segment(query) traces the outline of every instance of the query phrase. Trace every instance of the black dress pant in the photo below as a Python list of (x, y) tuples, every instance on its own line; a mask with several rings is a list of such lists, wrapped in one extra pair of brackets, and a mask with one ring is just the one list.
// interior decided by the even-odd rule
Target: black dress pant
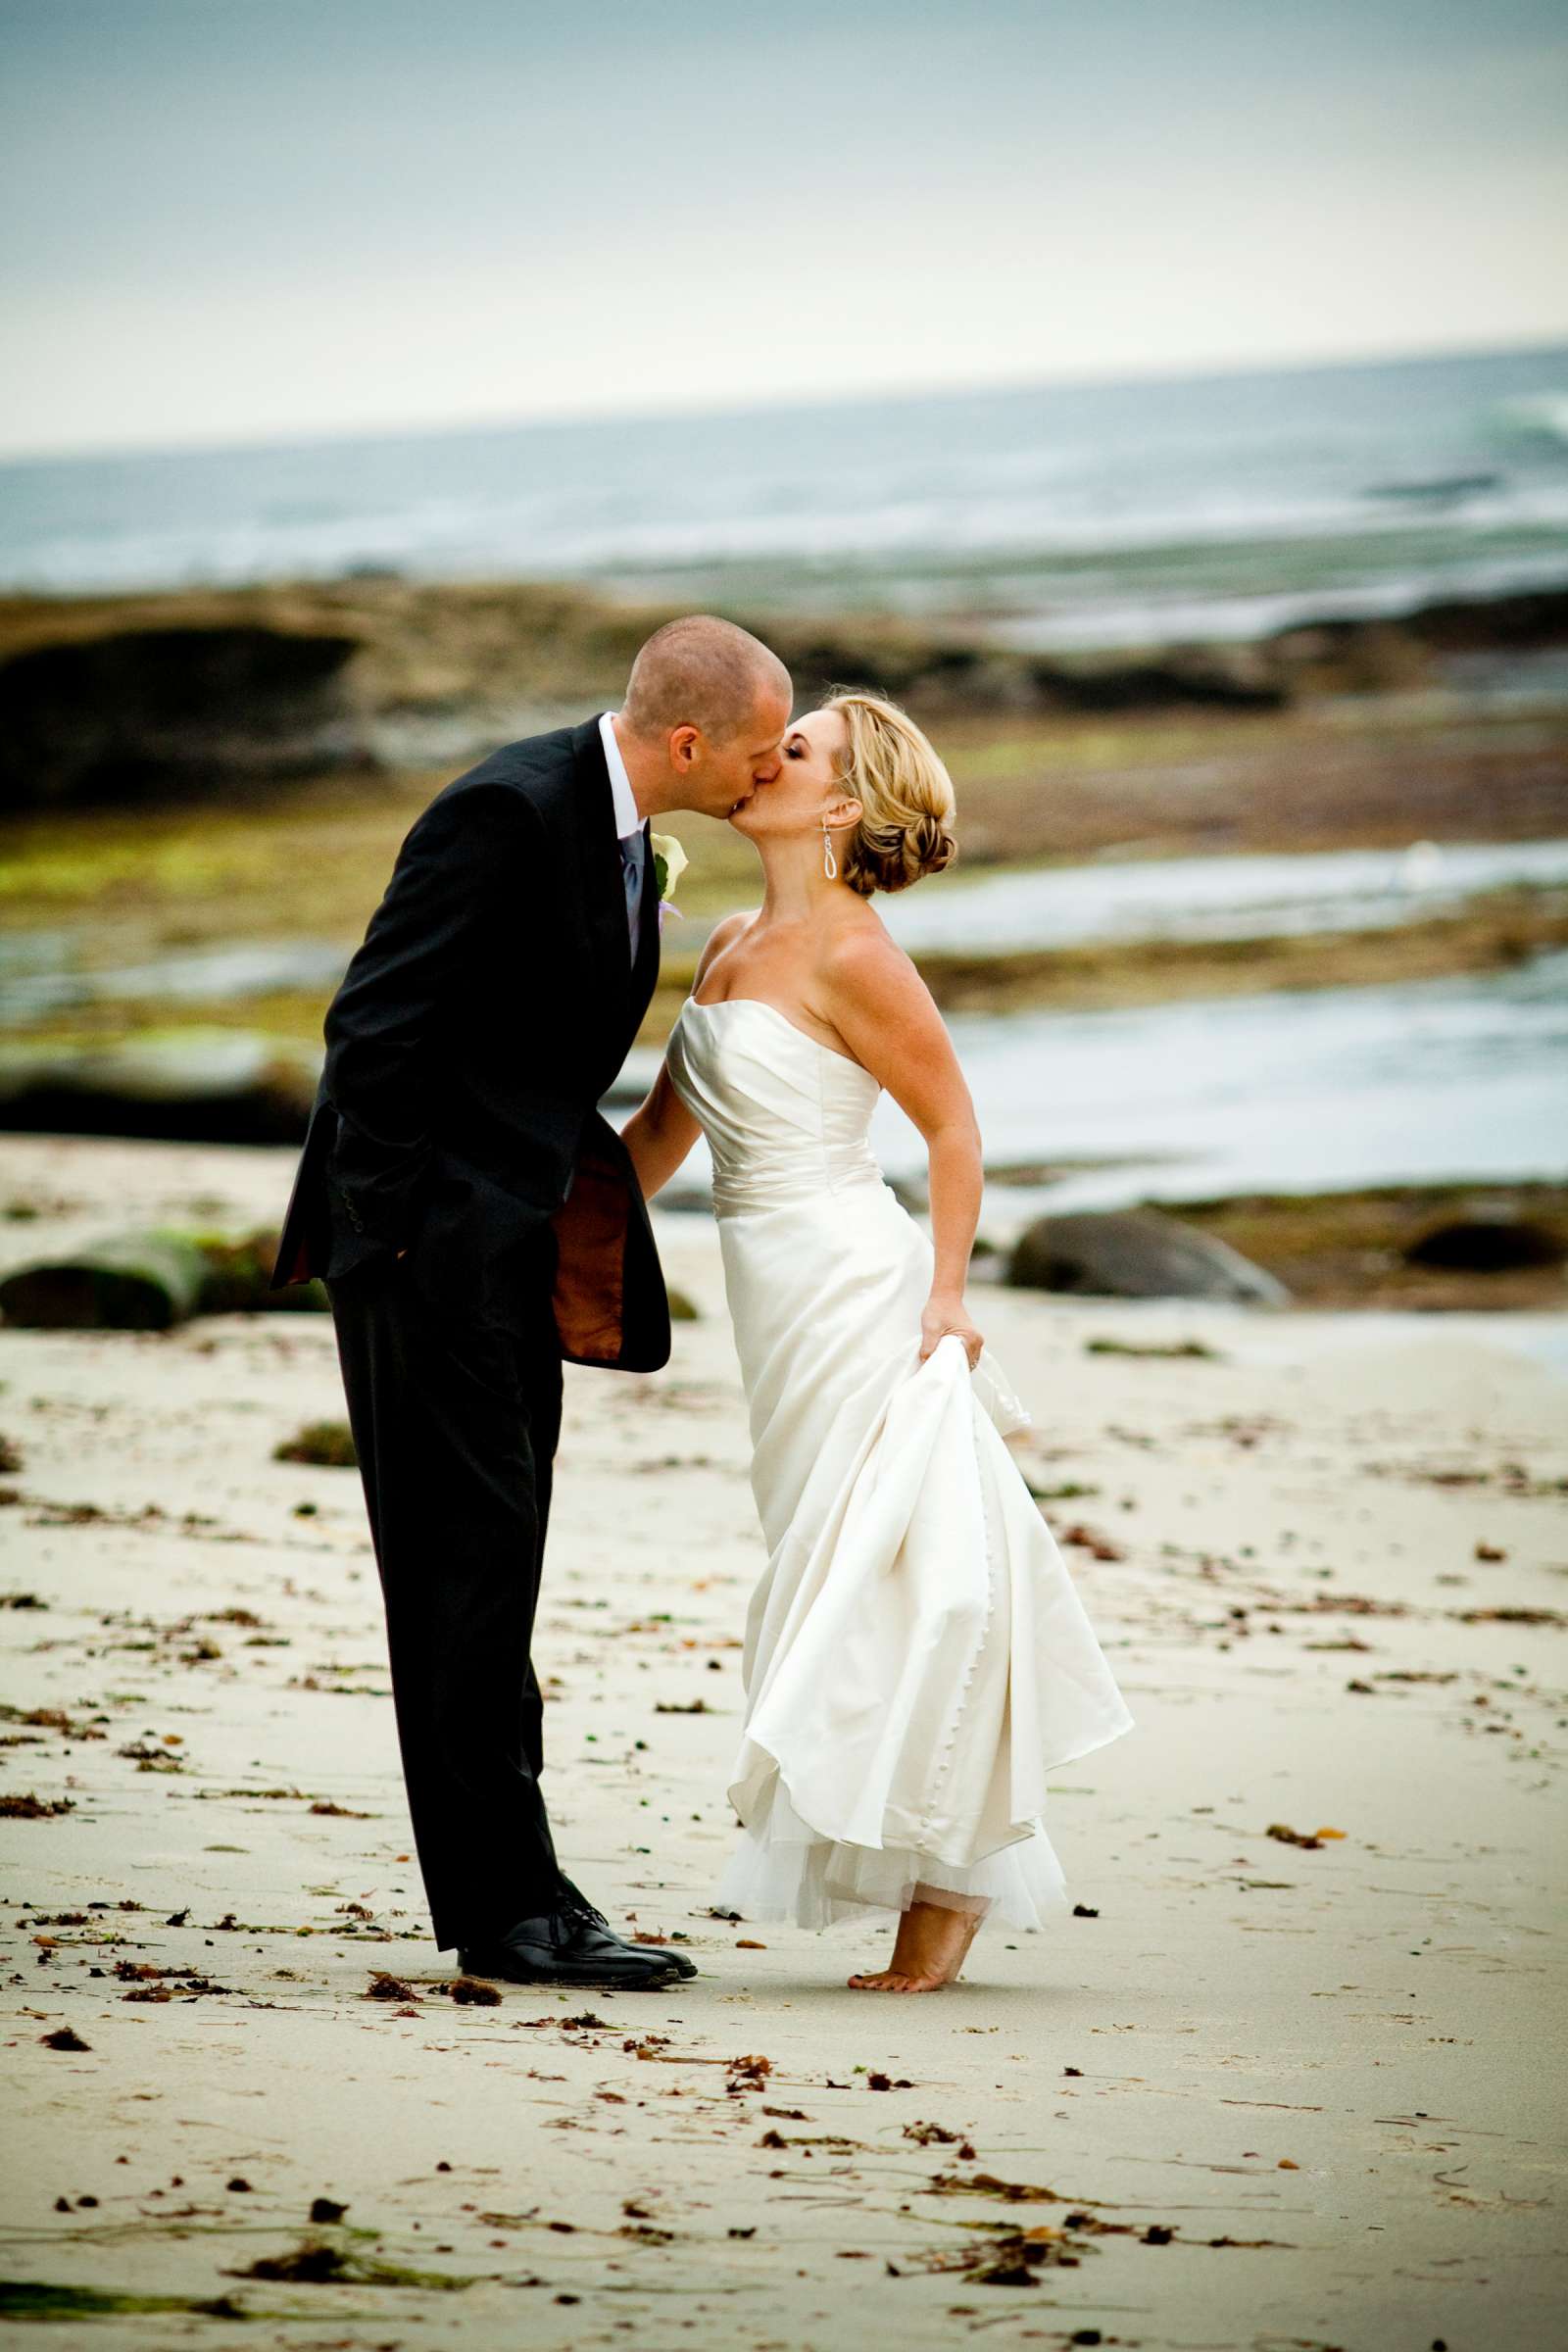
[(492, 1286), (479, 1309), (428, 1298), (418, 1286), (412, 1256), (376, 1255), (328, 1285), (348, 1410), (383, 1592), (395, 1707), (415, 1838), (438, 1946), (480, 1942), (557, 1904), (563, 1888), (542, 1790), (542, 1695), (530, 1654), (561, 1414), (562, 1360), (551, 1305), (555, 1241), (547, 1228)]

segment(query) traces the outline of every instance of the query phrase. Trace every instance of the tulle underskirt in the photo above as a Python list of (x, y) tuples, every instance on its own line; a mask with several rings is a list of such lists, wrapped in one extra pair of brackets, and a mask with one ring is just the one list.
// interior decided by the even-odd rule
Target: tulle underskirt
[(1063, 1871), (1041, 1822), (1026, 1838), (973, 1863), (959, 1867), (913, 1849), (866, 1847), (824, 1838), (800, 1817), (780, 1781), (775, 1780), (765, 1813), (744, 1829), (719, 1880), (714, 1903), (751, 1921), (781, 1920), (816, 1930), (871, 1910), (903, 1911), (918, 1898), (998, 1920), (1023, 1932), (1038, 1931), (1049, 1918), (1070, 1912)]

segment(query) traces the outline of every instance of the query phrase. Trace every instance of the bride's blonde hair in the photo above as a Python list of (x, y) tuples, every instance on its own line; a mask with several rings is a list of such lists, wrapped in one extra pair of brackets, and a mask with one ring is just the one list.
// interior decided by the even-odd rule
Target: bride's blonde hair
[(898, 706), (885, 699), (857, 689), (833, 689), (820, 707), (841, 713), (847, 727), (847, 744), (837, 769), (845, 790), (861, 803), (862, 815), (839, 857), (845, 881), (860, 895), (901, 890), (947, 866), (956, 855), (956, 797), (948, 770), (924, 733)]

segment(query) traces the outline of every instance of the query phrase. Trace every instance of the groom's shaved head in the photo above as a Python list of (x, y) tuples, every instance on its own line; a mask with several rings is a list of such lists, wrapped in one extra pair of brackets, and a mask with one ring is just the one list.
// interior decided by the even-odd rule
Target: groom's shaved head
[(664, 624), (644, 643), (634, 662), (622, 707), (623, 721), (638, 737), (657, 743), (680, 725), (697, 727), (711, 744), (728, 744), (752, 723), (762, 705), (782, 706), (779, 728), (788, 720), (793, 689), (787, 668), (765, 645), (741, 627), (715, 616), (695, 613)]

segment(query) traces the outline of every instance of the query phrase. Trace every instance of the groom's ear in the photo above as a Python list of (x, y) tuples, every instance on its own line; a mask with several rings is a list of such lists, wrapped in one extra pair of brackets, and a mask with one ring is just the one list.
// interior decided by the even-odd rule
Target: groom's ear
[(702, 731), (694, 725), (683, 724), (671, 729), (666, 739), (666, 754), (671, 767), (682, 776), (688, 774), (700, 756), (703, 744)]

